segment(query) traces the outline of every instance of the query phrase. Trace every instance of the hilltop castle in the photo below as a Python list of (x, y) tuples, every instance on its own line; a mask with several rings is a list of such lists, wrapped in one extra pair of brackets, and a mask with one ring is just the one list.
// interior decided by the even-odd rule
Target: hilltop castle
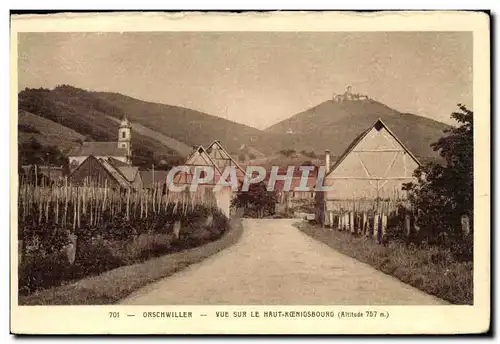
[(349, 84), (349, 86), (347, 86), (346, 91), (342, 94), (333, 94), (332, 100), (336, 102), (342, 102), (348, 100), (365, 100), (370, 98), (365, 94), (355, 93), (352, 92), (352, 88)]

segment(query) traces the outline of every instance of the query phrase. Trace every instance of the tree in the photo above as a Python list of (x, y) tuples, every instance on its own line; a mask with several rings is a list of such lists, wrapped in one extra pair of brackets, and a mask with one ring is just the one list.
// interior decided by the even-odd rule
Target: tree
[(296, 154), (296, 151), (293, 149), (282, 149), (284, 150), (280, 150), (278, 153), (283, 155), (287, 157), (290, 157)]
[(43, 145), (33, 137), (28, 141), (18, 144), (19, 160), (19, 165), (24, 165), (33, 164), (47, 166), (47, 165), (56, 166), (60, 166), (67, 167), (68, 163), (67, 157), (55, 146)]
[(274, 213), (277, 196), (275, 191), (267, 191), (267, 185), (263, 182), (255, 184), (250, 184), (248, 191), (239, 190), (236, 197), (232, 202), (232, 206), (240, 207), (244, 207), (246, 213), (257, 217), (262, 217), (267, 214), (269, 215)]
[(444, 131), (445, 135), (430, 146), (444, 158), (444, 163), (429, 163), (418, 168), (415, 172), (416, 182), (406, 184), (403, 188), (409, 192), (409, 202), (418, 214), (417, 224), (420, 228), (421, 235), (429, 242), (456, 242), (462, 240), (461, 221), (461, 215), (467, 215), (471, 220), (473, 213), (473, 112), (459, 103), (459, 112), (453, 112), (451, 116), (460, 125)]
[(169, 170), (174, 167), (177, 166), (182, 165), (185, 159), (177, 155), (173, 155), (169, 156), (165, 155), (161, 155), (157, 157), (155, 157), (156, 164), (154, 165), (158, 167), (158, 169)]
[(312, 158), (317, 158), (317, 156), (314, 151), (311, 151), (309, 152), (305, 150), (302, 150), (300, 153), (305, 156)]
[(67, 157), (55, 146), (43, 145), (33, 137), (28, 141), (18, 144), (18, 156), (19, 176), (21, 180), (25, 178), (33, 182), (36, 181), (41, 185), (48, 182), (46, 178), (38, 168), (34, 170), (34, 167), (27, 171), (22, 168), (23, 165), (52, 166), (63, 167), (63, 175), (69, 175), (69, 162)]

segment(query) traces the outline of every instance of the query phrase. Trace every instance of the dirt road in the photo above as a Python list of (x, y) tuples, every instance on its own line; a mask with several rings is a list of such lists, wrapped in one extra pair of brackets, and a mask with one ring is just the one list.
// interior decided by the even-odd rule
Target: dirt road
[(197, 264), (193, 265), (178, 273), (143, 288), (122, 301), (122, 304), (149, 305), (170, 304), (189, 304), (270, 305), (274, 304), (319, 305), (338, 304), (351, 305), (394, 305), (411, 304), (416, 305), (445, 304), (445, 302), (418, 290), (376, 270), (365, 264), (346, 256), (307, 236), (292, 225), (296, 220), (283, 219), (247, 220), (243, 221), (245, 230), (241, 239), (237, 244)]

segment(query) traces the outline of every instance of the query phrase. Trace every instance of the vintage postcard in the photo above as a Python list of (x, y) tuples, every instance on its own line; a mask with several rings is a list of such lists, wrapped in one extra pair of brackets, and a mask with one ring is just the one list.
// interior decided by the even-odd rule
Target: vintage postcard
[(490, 326), (490, 19), (487, 13), (462, 11), (382, 12), (286, 12), (206, 13), (64, 13), (52, 15), (11, 15), (11, 332), (15, 334), (435, 334), (486, 333)]

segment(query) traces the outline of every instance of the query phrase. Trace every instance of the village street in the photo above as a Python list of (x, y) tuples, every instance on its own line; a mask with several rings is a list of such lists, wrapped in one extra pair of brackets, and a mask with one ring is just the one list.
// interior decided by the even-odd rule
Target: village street
[(122, 301), (122, 304), (144, 305), (179, 304), (193, 305), (197, 304), (258, 305), (291, 305), (334, 304), (343, 305), (417, 305), (446, 304), (443, 300), (437, 299), (376, 270), (367, 265), (342, 254), (300, 232), (293, 224), (298, 220), (286, 219), (244, 219), (244, 234), (237, 244), (197, 264), (192, 265), (180, 272), (143, 288)]

